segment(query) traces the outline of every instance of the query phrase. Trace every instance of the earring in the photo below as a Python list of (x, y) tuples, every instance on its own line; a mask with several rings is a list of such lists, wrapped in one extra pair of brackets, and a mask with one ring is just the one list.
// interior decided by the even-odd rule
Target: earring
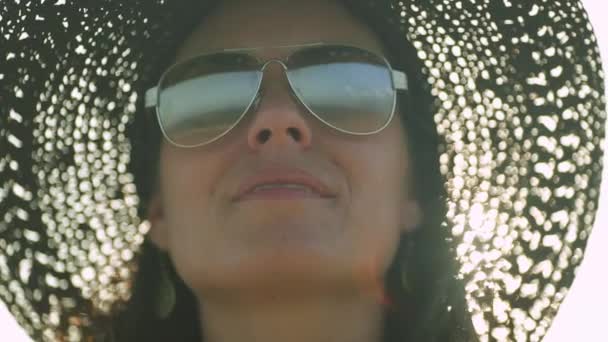
[(400, 277), (401, 283), (403, 290), (407, 293), (411, 292), (411, 285), (410, 280), (408, 274), (408, 263), (410, 258), (412, 254), (413, 244), (411, 237), (406, 237), (405, 250), (406, 248), (400, 267)]
[(409, 281), (407, 273), (407, 260), (404, 260), (402, 265), (401, 272), (401, 283), (402, 287), (405, 292), (410, 292), (411, 288), (410, 287)]
[(162, 320), (166, 319), (170, 315), (174, 308), (176, 301), (175, 287), (170, 277), (169, 269), (167, 263), (168, 262), (167, 258), (164, 254), (160, 256), (160, 262), (159, 283), (157, 289), (155, 311), (157, 317)]

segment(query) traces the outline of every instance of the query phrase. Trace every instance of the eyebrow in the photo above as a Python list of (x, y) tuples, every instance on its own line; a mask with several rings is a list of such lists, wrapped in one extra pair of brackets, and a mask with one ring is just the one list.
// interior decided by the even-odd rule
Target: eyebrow
[(318, 41), (320, 42), (307, 43), (295, 44), (284, 45), (262, 46), (257, 46), (238, 48), (229, 48), (215, 51), (222, 52), (249, 52), (253, 55), (260, 59), (264, 60), (277, 59), (283, 59), (290, 55), (290, 52), (286, 51), (278, 54), (271, 54), (263, 53), (268, 50), (283, 50), (293, 48), (301, 48), (306, 47), (317, 46), (327, 44), (327, 42)]
[(320, 41), (320, 42), (311, 43), (293, 44), (288, 45), (270, 46), (260, 46), (241, 48), (231, 48), (220, 50), (223, 51), (227, 52), (240, 51), (254, 50), (265, 49), (280, 49), (297, 47), (301, 47), (314, 46), (319, 45), (328, 44), (328, 42), (324, 42)]
[[(255, 50), (262, 51), (266, 49), (274, 50), (277, 49), (285, 49), (298, 47), (299, 48), (314, 46), (331, 44), (346, 45), (367, 49), (378, 53), (382, 56), (387, 56), (387, 52), (384, 47), (381, 47), (380, 51), (374, 51), (375, 49), (364, 47), (357, 43), (350, 41), (340, 41), (330, 40), (328, 41), (320, 41), (316, 42), (295, 44), (266, 46), (256, 46), (236, 48), (212, 49), (202, 53), (225, 52), (236, 52), (255, 51)], [(255, 52), (250, 53), (262, 60), (269, 60), (274, 58), (281, 59), (286, 58), (289, 54), (288, 52), (273, 56), (262, 54)]]
[(288, 52), (282, 53), (278, 55), (272, 56), (265, 54), (258, 53), (265, 50), (288, 49), (286, 48), (302, 47), (313, 46), (325, 44), (332, 44), (333, 42), (318, 41), (318, 42), (296, 44), (284, 45), (260, 46), (262, 45), (246, 47), (230, 48), (221, 48), (213, 47), (204, 49), (194, 54), (189, 54), (179, 59), (182, 60), (186, 60), (194, 57), (200, 55), (223, 52), (243, 52), (252, 51), (251, 55), (255, 56), (260, 59), (266, 60), (275, 58), (280, 59), (287, 57), (289, 54)]

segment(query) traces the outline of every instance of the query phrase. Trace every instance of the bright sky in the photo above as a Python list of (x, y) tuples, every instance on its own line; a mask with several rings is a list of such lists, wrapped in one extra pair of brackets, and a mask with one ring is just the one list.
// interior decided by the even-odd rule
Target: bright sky
[[(601, 342), (608, 341), (608, 295), (608, 269), (605, 264), (608, 260), (608, 247), (605, 246), (608, 241), (608, 166), (604, 171), (599, 208), (594, 230), (590, 237), (585, 257), (572, 287), (561, 308), (557, 317), (543, 342), (568, 342), (572, 341)], [(604, 17), (608, 10), (608, 3), (604, 0), (582, 0), (590, 17), (600, 44), (601, 52), (604, 59), (605, 70), (608, 70), (608, 22)], [(31, 342), (17, 325), (0, 300), (0, 341)], [(604, 159), (608, 159), (608, 152)]]

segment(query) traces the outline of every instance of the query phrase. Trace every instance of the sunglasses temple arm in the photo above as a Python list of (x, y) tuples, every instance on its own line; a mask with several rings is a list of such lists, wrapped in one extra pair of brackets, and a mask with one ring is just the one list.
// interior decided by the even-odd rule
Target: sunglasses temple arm
[(157, 100), (158, 100), (157, 96), (158, 94), (157, 87), (153, 87), (153, 88), (147, 90), (145, 96), (145, 108), (149, 108), (154, 107), (157, 105)]
[(407, 90), (409, 89), (408, 85), (408, 81), (407, 77), (405, 73), (397, 70), (393, 70), (392, 72), (393, 80), (393, 84), (396, 90), (397, 89)]

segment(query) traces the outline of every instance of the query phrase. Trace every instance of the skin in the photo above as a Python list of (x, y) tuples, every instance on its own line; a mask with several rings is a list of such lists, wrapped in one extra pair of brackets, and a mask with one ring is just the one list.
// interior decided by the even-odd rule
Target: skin
[[(396, 252), (400, 235), (408, 233), (420, 222), (420, 209), (409, 188), (410, 170), (405, 131), (396, 117), (382, 133), (370, 136), (351, 136), (336, 131), (320, 122), (290, 96), (288, 81), (280, 65), (273, 63), (266, 69), (262, 87), (264, 94), (257, 111), (252, 111), (229, 133), (212, 144), (192, 149), (180, 149), (164, 141), (161, 148), (160, 187), (150, 202), (151, 241), (169, 254), (179, 274), (197, 296), (205, 341), (334, 341), (380, 341), (382, 330), (382, 279)], [(326, 1), (290, 1), (288, 7), (281, 1), (228, 1), (200, 24), (178, 50), (176, 61), (216, 49), (261, 46), (276, 46), (324, 41), (356, 45), (382, 54), (382, 45), (369, 28), (355, 19), (338, 4)], [(254, 171), (266, 166), (285, 166), (303, 169), (325, 182), (338, 196), (330, 199), (259, 200), (235, 202), (231, 199), (240, 184)], [(261, 58), (283, 57), (285, 51), (267, 49), (258, 53)]]

